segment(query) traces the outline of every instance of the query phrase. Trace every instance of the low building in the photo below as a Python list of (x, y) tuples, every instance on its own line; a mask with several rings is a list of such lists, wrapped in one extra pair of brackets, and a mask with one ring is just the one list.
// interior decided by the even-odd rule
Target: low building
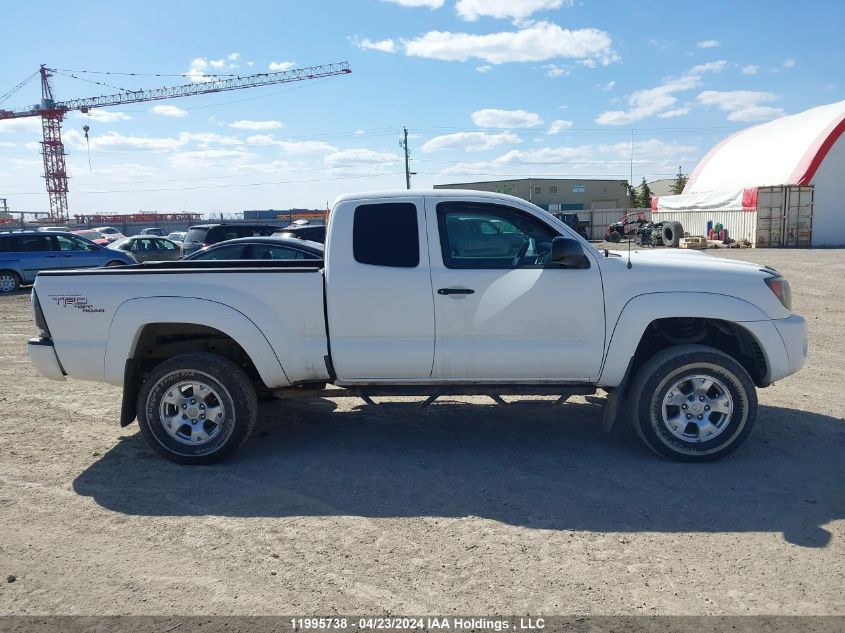
[(627, 180), (566, 179), (544, 178), (524, 178), (516, 179), (433, 185), (435, 189), (466, 189), (501, 193), (515, 196), (531, 202), (548, 211), (587, 211), (599, 209), (618, 209), (625, 208)]

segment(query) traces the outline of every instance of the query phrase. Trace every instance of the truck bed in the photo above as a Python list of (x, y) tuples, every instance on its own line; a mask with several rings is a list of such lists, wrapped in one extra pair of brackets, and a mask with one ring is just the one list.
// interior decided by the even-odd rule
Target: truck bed
[(148, 263), (124, 267), (44, 272), (38, 275), (34, 288), (53, 338), (58, 359), (66, 374), (75, 378), (123, 385), (126, 359), (132, 357), (145, 325), (151, 323), (214, 323), (214, 327), (235, 340), (254, 357), (257, 370), (268, 387), (283, 387), (291, 384), (329, 378), (326, 366), (327, 345), (323, 288), (322, 261), (188, 261)]

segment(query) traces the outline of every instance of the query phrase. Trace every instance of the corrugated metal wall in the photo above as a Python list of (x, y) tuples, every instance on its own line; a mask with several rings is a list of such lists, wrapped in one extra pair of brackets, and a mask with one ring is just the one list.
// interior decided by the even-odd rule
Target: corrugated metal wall
[(684, 232), (692, 236), (707, 236), (707, 222), (711, 219), (714, 226), (720, 223), (727, 229), (729, 237), (738, 241), (746, 240), (750, 244), (756, 244), (757, 214), (753, 211), (724, 211), (698, 210), (689, 210), (687, 211), (662, 211), (654, 216), (656, 221), (679, 221), (683, 226)]

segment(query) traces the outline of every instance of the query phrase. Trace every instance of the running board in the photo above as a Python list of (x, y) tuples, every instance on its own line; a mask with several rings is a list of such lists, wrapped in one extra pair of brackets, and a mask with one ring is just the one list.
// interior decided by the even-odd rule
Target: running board
[(372, 397), (395, 396), (427, 396), (426, 400), (419, 405), (422, 407), (430, 406), (441, 396), (474, 396), (483, 395), (489, 397), (497, 404), (508, 404), (501, 396), (559, 396), (554, 404), (563, 404), (572, 396), (581, 395), (586, 396), (595, 394), (597, 389), (592, 385), (570, 384), (529, 385), (513, 384), (442, 384), (438, 385), (371, 385), (351, 386), (331, 389), (321, 388), (311, 388), (307, 385), (274, 390), (274, 396), (281, 399), (326, 398), (344, 398), (353, 397), (362, 399), (367, 405), (378, 406)]

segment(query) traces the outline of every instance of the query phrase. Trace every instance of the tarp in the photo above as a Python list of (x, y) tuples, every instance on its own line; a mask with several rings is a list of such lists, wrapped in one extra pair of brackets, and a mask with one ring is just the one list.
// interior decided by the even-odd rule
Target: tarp
[(689, 193), (652, 198), (652, 209), (654, 213), (678, 211), (757, 211), (757, 196), (758, 188), (750, 188)]

